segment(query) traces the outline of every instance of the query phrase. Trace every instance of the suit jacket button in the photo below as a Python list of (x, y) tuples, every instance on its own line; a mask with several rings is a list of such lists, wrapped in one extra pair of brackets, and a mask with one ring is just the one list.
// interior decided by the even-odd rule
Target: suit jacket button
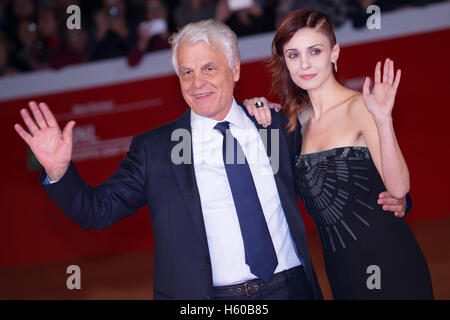
[(205, 260), (208, 265), (212, 264), (211, 263), (211, 262), (209, 257), (205, 257)]
[(206, 300), (210, 300), (211, 298), (212, 297), (208, 295), (203, 298)]

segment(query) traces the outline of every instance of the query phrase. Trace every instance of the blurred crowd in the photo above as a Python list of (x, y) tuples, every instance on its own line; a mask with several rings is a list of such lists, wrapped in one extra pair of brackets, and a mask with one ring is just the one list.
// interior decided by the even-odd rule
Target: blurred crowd
[[(171, 34), (187, 23), (209, 18), (219, 19), (229, 25), (239, 37), (275, 30), (288, 13), (299, 8), (310, 8), (321, 11), (327, 14), (336, 28), (350, 20), (355, 28), (364, 27), (367, 19), (366, 8), (373, 4), (378, 5), (382, 12), (401, 9), (412, 6), (424, 5), (440, 0), (401, 0), (397, 1), (379, 0), (0, 0), (0, 76), (45, 69), (59, 69), (66, 66), (91, 61), (126, 56), (128, 63), (131, 67), (138, 65), (145, 53), (169, 48), (168, 40)], [(81, 28), (70, 30), (65, 23), (72, 13), (67, 13), (67, 8), (71, 5), (77, 5), (81, 10)]]

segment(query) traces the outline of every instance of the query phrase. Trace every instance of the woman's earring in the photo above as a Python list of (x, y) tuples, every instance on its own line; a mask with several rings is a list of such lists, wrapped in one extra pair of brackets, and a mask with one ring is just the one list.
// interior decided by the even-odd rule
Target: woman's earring
[(337, 60), (335, 63), (334, 61), (334, 66), (335, 72), (338, 72)]

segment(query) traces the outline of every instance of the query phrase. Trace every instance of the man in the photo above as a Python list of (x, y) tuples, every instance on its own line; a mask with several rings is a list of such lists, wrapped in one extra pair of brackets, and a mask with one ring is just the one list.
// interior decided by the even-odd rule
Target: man
[[(14, 128), (29, 145), (44, 168), (41, 180), (48, 195), (70, 217), (83, 228), (96, 229), (107, 227), (132, 213), (148, 202), (154, 233), (155, 254), (154, 299), (321, 299), (321, 293), (313, 269), (305, 237), (305, 232), (296, 198), (291, 160), (298, 144), (299, 133), (287, 135), (283, 130), (288, 120), (281, 114), (273, 113), (273, 120), (267, 136), (271, 136), (271, 130), (277, 131), (279, 138), (265, 148), (257, 130), (262, 127), (249, 118), (244, 109), (233, 99), (233, 89), (240, 76), (240, 62), (236, 36), (228, 27), (218, 21), (209, 20), (187, 25), (172, 38), (172, 62), (179, 78), (182, 94), (190, 109), (182, 116), (173, 122), (134, 137), (129, 151), (116, 172), (105, 182), (93, 189), (83, 182), (71, 160), (73, 121), (69, 122), (61, 133), (53, 115), (45, 104), (30, 103), (34, 122), (25, 108), (20, 112), (32, 136), (19, 125)], [(188, 161), (180, 163), (174, 151), (180, 142), (172, 137), (180, 130), (192, 135), (192, 152), (186, 149)], [(279, 169), (266, 173), (270, 167), (269, 154), (270, 149), (279, 150)], [(232, 145), (236, 155), (243, 151), (245, 162), (228, 161), (228, 145)]]

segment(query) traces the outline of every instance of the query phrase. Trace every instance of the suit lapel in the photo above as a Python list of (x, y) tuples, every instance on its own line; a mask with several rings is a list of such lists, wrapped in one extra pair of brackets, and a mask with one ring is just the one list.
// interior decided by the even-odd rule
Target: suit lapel
[(171, 153), (174, 146), (181, 141), (171, 141), (169, 145), (168, 155), (168, 159), (186, 206), (191, 217), (204, 249), (209, 253), (204, 222), (199, 193), (195, 177), (195, 174), (193, 162), (192, 136), (191, 132), (190, 115), (190, 109), (188, 109), (175, 123), (173, 130), (180, 129), (185, 129), (189, 133), (190, 155), (190, 162), (188, 163), (175, 164), (171, 158)]

